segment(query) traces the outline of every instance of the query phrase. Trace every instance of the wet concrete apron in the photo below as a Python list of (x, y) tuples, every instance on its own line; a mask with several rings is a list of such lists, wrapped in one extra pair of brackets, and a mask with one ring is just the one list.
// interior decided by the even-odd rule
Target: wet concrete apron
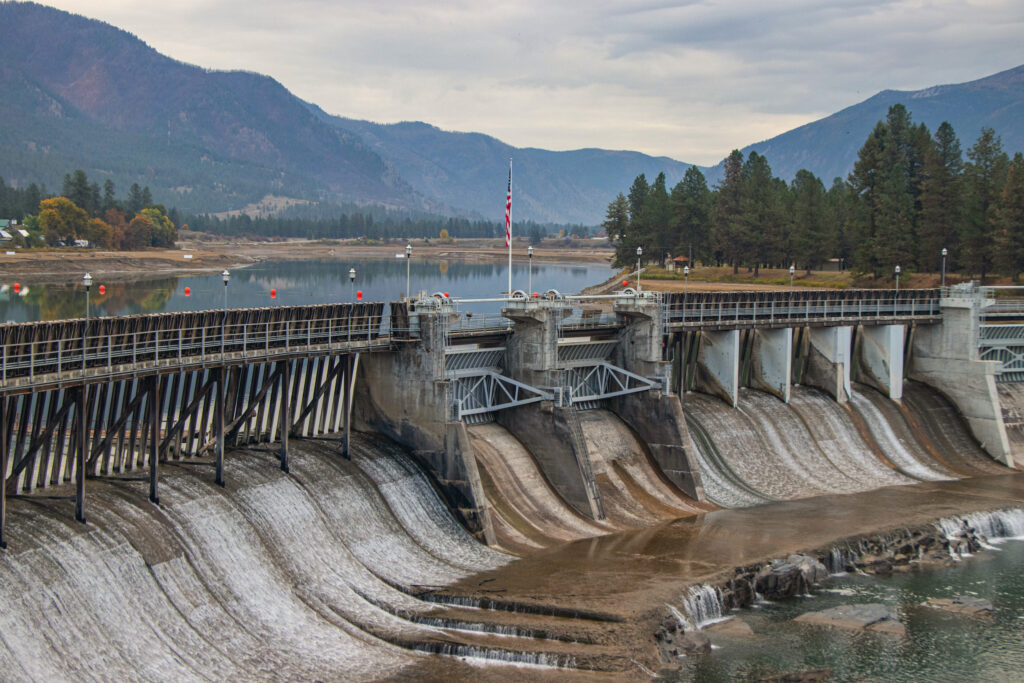
[[(666, 603), (676, 603), (686, 586), (699, 583), (715, 584), (740, 566), (797, 553), (824, 549), (843, 539), (924, 524), (956, 514), (1024, 506), (1024, 473), (893, 487), (855, 494), (823, 496), (744, 509), (723, 510), (681, 519), (657, 527), (581, 540), (538, 552), (494, 570), (478, 573), (424, 597), (442, 603), (462, 603), (475, 622), (496, 622), (539, 631), (561, 640), (559, 650), (571, 654), (579, 668), (606, 671), (613, 677), (636, 678), (659, 668), (654, 634)], [(459, 661), (433, 659), (403, 670), (402, 675), (414, 678), (461, 674)], [(515, 675), (509, 667), (474, 668), (473, 676), (497, 679)]]

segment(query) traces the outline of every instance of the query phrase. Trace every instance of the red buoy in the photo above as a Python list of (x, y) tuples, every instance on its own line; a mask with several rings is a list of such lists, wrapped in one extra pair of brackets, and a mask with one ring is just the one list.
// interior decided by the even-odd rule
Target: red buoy
[(100, 285), (98, 289), (100, 295), (105, 295), (106, 291), (105, 285)]
[(190, 296), (191, 291), (189, 286), (188, 288), (187, 285), (184, 289), (184, 295), (187, 296), (185, 297)]
[(277, 297), (277, 292), (276, 288), (272, 288), (270, 291), (270, 296), (272, 299)]
[(19, 293), (21, 289), (21, 287), (20, 283), (15, 282), (13, 286), (13, 290), (15, 293)]
[(623, 288), (624, 287), (628, 287), (628, 281), (624, 280), (622, 283)]
[(445, 298), (449, 298), (449, 294), (448, 292), (444, 292), (444, 294)]
[(363, 293), (360, 289), (356, 294), (357, 300), (359, 300), (361, 301), (363, 297)]
[(539, 293), (535, 292), (533, 292), (532, 295), (532, 297), (537, 298), (539, 298)]

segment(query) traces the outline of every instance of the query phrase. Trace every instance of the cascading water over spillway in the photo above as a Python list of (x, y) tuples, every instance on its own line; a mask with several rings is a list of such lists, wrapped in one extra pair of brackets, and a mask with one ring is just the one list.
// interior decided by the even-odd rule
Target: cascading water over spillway
[[(816, 389), (794, 385), (789, 405), (757, 390), (741, 389), (737, 409), (709, 396), (693, 393), (686, 394), (683, 403), (708, 499), (724, 507), (745, 507), (771, 501), (864, 491), (888, 486), (955, 478), (967, 473), (994, 473), (1006, 470), (985, 455), (968, 433), (955, 409), (926, 387), (908, 382), (911, 398), (903, 408), (872, 389), (856, 384), (851, 404), (845, 407)], [(955, 444), (956, 452), (948, 455), (940, 450)], [(941, 428), (929, 431), (921, 426), (941, 424)]]

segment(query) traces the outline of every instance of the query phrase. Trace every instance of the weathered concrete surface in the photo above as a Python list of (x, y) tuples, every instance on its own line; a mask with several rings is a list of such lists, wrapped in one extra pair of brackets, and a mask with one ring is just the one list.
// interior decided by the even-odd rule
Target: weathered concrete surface
[(942, 302), (943, 324), (922, 326), (916, 329), (913, 340), (909, 377), (929, 385), (943, 393), (960, 411), (972, 432), (987, 453), (997, 460), (1013, 468), (1014, 461), (1004, 422), (995, 380), (999, 362), (979, 360), (978, 343), (979, 336), (978, 315), (982, 300), (975, 298), (944, 298)]
[(555, 407), (550, 401), (542, 402), (500, 411), (496, 415), (497, 421), (522, 443), (533, 456), (542, 472), (560, 496), (579, 513), (596, 520), (605, 519), (604, 511), (580, 426), (571, 422), (578, 419), (574, 410)]
[(893, 400), (902, 399), (904, 371), (904, 350), (905, 328), (901, 325), (882, 325), (880, 326), (863, 326), (858, 337), (858, 350), (859, 354), (856, 373), (856, 380), (874, 387)]
[(852, 331), (850, 325), (826, 328), (810, 328), (808, 332), (808, 357), (803, 379), (803, 384), (821, 389), (831, 396), (839, 403), (845, 403), (851, 396), (851, 374), (850, 370)]
[(740, 330), (719, 331), (721, 332), (702, 331), (702, 338), (697, 361), (696, 386), (698, 391), (719, 397), (731, 406), (736, 407), (738, 401), (739, 379)]
[(793, 328), (782, 328), (780, 329), (758, 329), (753, 331), (754, 336), (749, 381), (750, 387), (771, 393), (786, 403), (790, 401), (792, 378)]
[(615, 353), (616, 365), (643, 377), (667, 377), (671, 363), (663, 360), (663, 321), (662, 310), (656, 301), (639, 298), (615, 303), (613, 311), (624, 316), (626, 323), (619, 335), (619, 342)]
[(795, 618), (794, 621), (813, 625), (833, 627), (856, 630), (864, 630), (901, 635), (905, 633), (905, 627), (899, 621), (898, 616), (892, 608), (883, 604), (869, 603), (870, 604), (845, 605), (817, 612), (806, 613)]
[(469, 440), (461, 426), (448, 420), (451, 402), (450, 383), (444, 380), (444, 346), (438, 314), (420, 314), (422, 343), (401, 345), (391, 354), (365, 354), (361, 360), (361, 381), (357, 382), (353, 410), (354, 423), (359, 428), (380, 432), (411, 450), (413, 456), (429, 475), (451, 509), (456, 512), (468, 530), (482, 540), (486, 540), (491, 532), (486, 503)]
[(695, 500), (702, 501), (706, 500), (700, 473), (696, 460), (695, 451), (686, 423), (679, 397), (675, 394), (663, 395), (653, 390), (614, 398), (609, 401), (609, 407), (636, 433), (647, 446), (651, 455), (665, 476), (682, 491)]
[(506, 373), (512, 378), (530, 385), (540, 387), (561, 386), (562, 374), (558, 369), (558, 323), (571, 312), (571, 307), (546, 304), (542, 305), (534, 302), (523, 302), (508, 306), (502, 310), (502, 315), (515, 323), (506, 345)]

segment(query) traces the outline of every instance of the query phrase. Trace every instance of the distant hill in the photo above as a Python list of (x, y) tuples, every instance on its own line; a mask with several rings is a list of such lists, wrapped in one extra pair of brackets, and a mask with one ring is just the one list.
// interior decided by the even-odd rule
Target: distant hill
[[(616, 193), (627, 191), (635, 175), (665, 173), (670, 187), (681, 179), (689, 163), (632, 152), (589, 149), (561, 152), (513, 147), (484, 134), (448, 132), (419, 121), (386, 125), (331, 115), (296, 97), (275, 80), (255, 73), (210, 71), (165, 57), (128, 33), (104, 23), (33, 3), (0, 2), (0, 174), (8, 184), (23, 186), (35, 181), (57, 189), (64, 174), (81, 167), (93, 181), (114, 180), (122, 193), (132, 182), (150, 186), (156, 201), (190, 212), (235, 211), (271, 195), (287, 206), (289, 199), (382, 206), (404, 210), (499, 220), (503, 214), (508, 158), (513, 156), (513, 219), (544, 222), (598, 224)], [(944, 120), (951, 121), (967, 150), (983, 124), (997, 129), (1008, 152), (1024, 150), (1024, 66), (977, 81), (906, 93), (886, 91), (831, 116), (742, 150), (765, 153), (775, 173), (789, 181), (800, 168), (808, 168), (828, 183), (835, 176), (845, 177), (872, 127), (894, 102), (902, 102), (933, 130)], [(720, 167), (703, 169), (713, 183), (720, 175)]]
[[(1024, 65), (964, 84), (938, 86), (916, 91), (883, 91), (864, 101), (819, 120), (743, 149), (744, 154), (754, 151), (766, 156), (775, 174), (789, 182), (801, 168), (812, 171), (828, 185), (836, 177), (845, 178), (852, 169), (858, 153), (875, 124), (885, 117), (890, 106), (901, 102), (907, 107), (916, 123), (924, 122), (933, 133), (944, 120), (954, 127), (965, 153), (977, 138), (982, 127), (991, 127), (1001, 136), (1004, 150), (1011, 154), (1024, 151)], [(720, 177), (720, 165), (712, 175)]]

